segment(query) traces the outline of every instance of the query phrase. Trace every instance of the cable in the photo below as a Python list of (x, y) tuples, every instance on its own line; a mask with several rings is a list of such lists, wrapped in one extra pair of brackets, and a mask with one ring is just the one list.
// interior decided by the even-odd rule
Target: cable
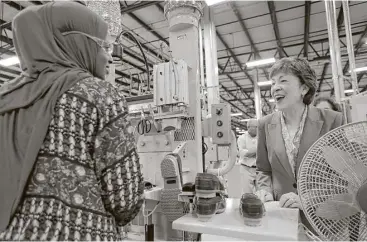
[(119, 43), (119, 40), (123, 34), (127, 34), (128, 35), (132, 38), (139, 48), (143, 56), (147, 74), (147, 92), (150, 92), (150, 77), (149, 73), (150, 73), (148, 62), (146, 56), (140, 43), (131, 32), (127, 31), (121, 31), (117, 36), (115, 40), (115, 42)]
[(208, 147), (206, 143), (205, 142), (201, 143), (203, 144), (203, 148), (201, 149), (203, 149), (202, 153), (205, 154), (206, 154), (207, 150), (208, 152)]
[(157, 203), (154, 208), (150, 213), (146, 214), (145, 213), (145, 202), (144, 200), (143, 207), (143, 212), (142, 210), (143, 217), (147, 218), (148, 217), (152, 215), (157, 208), (160, 203), (160, 202)]

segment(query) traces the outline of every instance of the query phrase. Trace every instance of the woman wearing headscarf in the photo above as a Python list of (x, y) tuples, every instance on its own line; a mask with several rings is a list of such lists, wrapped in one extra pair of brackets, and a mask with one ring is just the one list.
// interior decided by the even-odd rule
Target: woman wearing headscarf
[(108, 26), (100, 17), (81, 4), (70, 2), (54, 2), (39, 6), (28, 7), (13, 19), (13, 39), (23, 72), (21, 76), (0, 89), (0, 151), (1, 155), (0, 186), (0, 240), (117, 240), (116, 226), (124, 226), (136, 216), (142, 204), (143, 181), (131, 126), (127, 119), (127, 108), (125, 100), (112, 85), (103, 80), (111, 57), (111, 45), (107, 43)]
[[(297, 175), (302, 159), (311, 145), (327, 132), (336, 128), (342, 125), (342, 114), (334, 111), (316, 108), (310, 105), (313, 99), (316, 89), (316, 76), (315, 72), (309, 65), (307, 61), (299, 58), (283, 58), (274, 64), (270, 71), (270, 78), (272, 82), (271, 93), (275, 100), (276, 107), (278, 111), (262, 118), (259, 122), (258, 133), (257, 160), (256, 159), (258, 194), (263, 201), (278, 201), (281, 207), (302, 209), (297, 191)], [(301, 219), (309, 229), (310, 227), (303, 213), (301, 213)]]

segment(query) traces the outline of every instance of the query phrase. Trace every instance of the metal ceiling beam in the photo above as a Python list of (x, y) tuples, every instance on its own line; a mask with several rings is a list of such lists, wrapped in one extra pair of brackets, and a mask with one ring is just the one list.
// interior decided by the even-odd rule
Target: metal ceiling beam
[(278, 24), (275, 7), (275, 3), (272, 1), (267, 1), (272, 23), (274, 32), (275, 35), (278, 48), (278, 51), (280, 58), (283, 58), (285, 53), (286, 57), (287, 55), (283, 48), (281, 40), (280, 35)]
[[(365, 29), (361, 35), (357, 43), (354, 47), (354, 55), (356, 58), (358, 54), (360, 49), (364, 43), (365, 38), (367, 35), (367, 24), (365, 28)], [(343, 75), (345, 75), (349, 68), (349, 59), (348, 59), (343, 69)], [(350, 84), (349, 89), (352, 88), (352, 84), (350, 81)], [(333, 95), (334, 91), (334, 88), (332, 88), (331, 92)]]
[(13, 46), (13, 42), (12, 39), (9, 38), (5, 36), (1, 35), (0, 36), (0, 42), (4, 42), (12, 46)]
[[(115, 73), (119, 75), (124, 78), (130, 79), (130, 75), (124, 73), (118, 70), (115, 70)], [(140, 80), (136, 79), (138, 78), (132, 77), (131, 79), (135, 82), (140, 83)]]
[[(232, 49), (230, 49), (228, 45), (224, 39), (223, 38), (217, 30), (216, 33), (216, 34), (219, 39), (223, 44), (230, 54), (230, 55), (236, 63), (241, 70), (241, 71), (245, 73), (248, 78), (251, 82), (253, 84), (254, 84), (254, 80), (252, 78), (247, 72), (245, 69), (243, 69), (242, 65), (239, 60), (235, 55)], [(238, 85), (240, 88), (240, 85), (239, 84), (235, 84)]]
[(164, 7), (161, 6), (160, 3), (157, 3), (156, 5), (159, 10), (163, 13), (164, 13)]
[(21, 5), (13, 1), (4, 1), (2, 2), (13, 8), (20, 11), (21, 10), (25, 9), (26, 8)]
[(231, 105), (232, 107), (238, 110), (249, 117), (249, 118), (253, 118), (252, 116), (247, 113), (247, 112), (235, 105), (227, 99), (225, 98), (221, 95), (220, 96), (223, 100), (224, 101)]
[(10, 50), (8, 49), (10, 48), (4, 48), (0, 46), (0, 57), (2, 54), (15, 55), (16, 55), (16, 53)]
[(317, 93), (320, 92), (321, 88), (321, 87), (323, 84), (325, 77), (326, 72), (329, 66), (329, 62), (328, 62), (324, 64), (321, 76), (319, 80), (319, 84), (317, 89)]
[[(313, 46), (312, 44), (307, 41), (308, 47), (309, 45), (319, 59), (321, 56), (320, 55)], [(308, 52), (304, 52), (307, 53), (307, 60), (308, 58)]]
[[(6, 67), (0, 66), (0, 71), (3, 72), (12, 73), (10, 74), (18, 75), (18, 77), (21, 73), (20, 71), (14, 70)], [(115, 73), (122, 77), (129, 79), (130, 79), (130, 76), (118, 70), (115, 70)], [(126, 86), (130, 85), (129, 83), (121, 82), (123, 81), (119, 80), (117, 78), (114, 80), (120, 84)], [(15, 78), (14, 77), (6, 75), (1, 73), (0, 77), (2, 77), (10, 80), (11, 79)], [(132, 76), (132, 80), (137, 83), (139, 83), (141, 82), (137, 79), (133, 77)]]
[(137, 22), (145, 29), (148, 31), (160, 40), (165, 43), (169, 46), (169, 42), (164, 38), (155, 30), (139, 18), (134, 14), (133, 13), (129, 13), (128, 15)]
[[(242, 18), (241, 14), (237, 8), (235, 2), (231, 2), (230, 5), (236, 17), (239, 22), (241, 27), (250, 43), (250, 45), (254, 53), (255, 59), (256, 57), (260, 59), (261, 59), (261, 57), (257, 48), (255, 45), (253, 40), (244, 22), (244, 21), (241, 20)], [(263, 72), (268, 79), (268, 74), (266, 70), (264, 68), (260, 68)], [(236, 63), (238, 64), (237, 60)], [(240, 64), (239, 66), (241, 67)], [(217, 33), (218, 35), (218, 32)], [(233, 51), (232, 52), (233, 54)], [(233, 58), (233, 55), (232, 56)]]
[(304, 25), (304, 56), (307, 60), (308, 59), (308, 55), (309, 37), (310, 22), (311, 6), (311, 2), (309, 1), (305, 1), (305, 8)]
[[(252, 100), (248, 93), (245, 92), (241, 86), (242, 85), (239, 85), (237, 81), (236, 81), (229, 75), (226, 76), (240, 89), (241, 93), (245, 96), (250, 100), (252, 101), (253, 105), (255, 105), (255, 103), (253, 99)], [(219, 86), (224, 90), (231, 96), (237, 99), (237, 98), (233, 93), (229, 92), (228, 93), (228, 89), (225, 86), (221, 85)], [(245, 107), (249, 106), (247, 105), (241, 101), (239, 100), (240, 103)], [(218, 64), (218, 68), (221, 70), (223, 70), (223, 68), (222, 66)], [(251, 91), (253, 91), (252, 89)]]
[(39, 1), (29, 1), (35, 5), (43, 5), (43, 2)]
[(124, 14), (131, 13), (138, 10), (154, 5), (163, 1), (141, 1), (141, 2), (136, 4), (132, 4), (126, 7), (122, 8), (121, 9), (121, 14)]
[(364, 72), (360, 74), (357, 79), (357, 83), (359, 84), (359, 83), (363, 77), (365, 73), (366, 72)]
[[(133, 51), (128, 48), (124, 48), (123, 52), (124, 50), (124, 54), (125, 53), (130, 57), (144, 64), (145, 64), (145, 62), (143, 58), (135, 54), (134, 51)], [(150, 62), (149, 64), (149, 60), (147, 60), (148, 62), (149, 67), (152, 68), (153, 66)]]
[[(115, 74), (116, 74), (124, 78), (130, 79), (130, 75), (127, 74), (119, 70), (115, 70)], [(131, 77), (132, 81), (134, 81), (136, 83), (140, 84), (142, 81), (134, 77), (133, 78), (133, 74)], [(151, 90), (153, 88), (152, 83), (152, 82), (149, 83), (151, 84), (150, 86)], [(120, 78), (115, 78), (116, 81), (119, 81), (122, 82), (118, 79)], [(130, 85), (129, 83), (128, 85)]]
[[(254, 100), (250, 98), (250, 97), (243, 89), (240, 84), (229, 75), (226, 76), (239, 88), (242, 93), (250, 99), (253, 103), (254, 106), (255, 104)], [(218, 32), (217, 31), (217, 36), (226, 47), (228, 47), (227, 43), (224, 40)], [(249, 77), (248, 73), (244, 70), (241, 71), (244, 72), (249, 78), (251, 82), (252, 80), (252, 84), (254, 83), (250, 75)], [(240, 68), (242, 69), (240, 65), (239, 61), (236, 57), (235, 60), (235, 61)], [(218, 68), (221, 70), (223, 70), (223, 68), (222, 66), (218, 64)], [(244, 107), (248, 106), (241, 101), (240, 102)], [(234, 94), (228, 92), (229, 94), (235, 98), (237, 98), (237, 97), (233, 95)], [(221, 87), (225, 90), (227, 90), (222, 84)], [(230, 49), (230, 53), (233, 54), (233, 53)]]
[(242, 30), (244, 31), (247, 38), (250, 43), (250, 45), (253, 51), (257, 57), (259, 57), (258, 54), (259, 51), (258, 50), (254, 43), (254, 42), (249, 32), (242, 19), (241, 13), (239, 11), (236, 6), (235, 2), (230, 2), (230, 5), (237, 19), (237, 20), (241, 26)]
[[(227, 93), (234, 98), (237, 99), (237, 98), (233, 93), (229, 92), (227, 88), (225, 86), (221, 85), (219, 86)], [(239, 101), (244, 107), (245, 109), (247, 106), (249, 105), (247, 105), (241, 101), (239, 99)], [(240, 85), (235, 81), (232, 79), (233, 82), (242, 90)], [(231, 79), (233, 77), (227, 76)], [(244, 92), (242, 91), (242, 93), (246, 93)]]
[[(159, 56), (161, 55), (159, 54), (155, 51), (150, 48), (145, 44), (141, 43), (142, 48), (146, 50), (148, 52), (154, 56), (158, 57)], [(135, 44), (135, 40), (129, 35), (125, 33), (125, 34), (122, 35), (127, 39), (128, 39)], [(164, 60), (167, 61), (167, 59), (163, 57), (160, 58)], [(125, 50), (129, 49), (127, 48), (123, 49)], [(143, 63), (145, 62), (143, 61), (142, 61)]]
[[(354, 53), (355, 57), (357, 57), (359, 50), (362, 46), (364, 43), (365, 38), (367, 35), (367, 24), (365, 28), (365, 29), (361, 35), (357, 43), (354, 48)], [(343, 69), (343, 76), (346, 73), (349, 67), (349, 59), (348, 59)]]
[[(226, 76), (235, 84), (238, 89), (229, 91), (225, 86), (221, 85), (220, 86), (227, 94), (231, 96), (239, 102), (246, 108), (250, 106), (246, 104), (240, 99), (235, 95), (231, 92), (237, 91), (236, 92), (240, 91), (246, 98), (246, 99), (251, 101), (253, 106), (255, 106), (255, 102), (253, 98), (247, 93), (249, 92), (253, 92), (253, 90), (254, 89), (250, 88), (246, 91), (238, 84), (236, 80), (235, 80), (229, 75)], [(217, 68), (222, 69), (222, 68), (219, 64)], [(263, 110), (263, 114), (266, 114)], [(248, 116), (250, 116), (249, 114)]]
[[(309, 43), (313, 44), (317, 44), (324, 43), (329, 41), (328, 38), (320, 38), (320, 39), (309, 41)], [(293, 44), (285, 45), (284, 44), (283, 48), (288, 48), (302, 46), (304, 45), (304, 41)], [(276, 48), (268, 48), (259, 50), (260, 54), (262, 52), (274, 51), (278, 49), (278, 47), (274, 47)], [(252, 51), (250, 52), (244, 52), (236, 54), (237, 57), (245, 55), (249, 55), (255, 52)], [(357, 31), (351, 34), (354, 36), (359, 35), (363, 33), (363, 31)], [(218, 60), (222, 59), (226, 59), (232, 56), (228, 55), (225, 55), (227, 56), (218, 57)], [(339, 35), (340, 38), (342, 38), (346, 36), (344, 33), (343, 35)], [(228, 49), (223, 49), (221, 50), (217, 50), (220, 51), (228, 51)], [(245, 46), (240, 46), (243, 47), (247, 47)]]
[(231, 120), (232, 125), (237, 126), (237, 127), (245, 129), (246, 125), (245, 125), (233, 120)]
[[(250, 75), (248, 73), (242, 66), (239, 60), (235, 55), (233, 51), (233, 50), (230, 49), (228, 45), (223, 38), (219, 33), (220, 32), (216, 31), (216, 34), (219, 39), (225, 47), (229, 52), (231, 56), (238, 66), (243, 72), (246, 76), (251, 82), (254, 86), (254, 81)], [(228, 75), (227, 75), (237, 86), (241, 88), (241, 87), (237, 82), (233, 80), (233, 78)], [(270, 105), (266, 99), (266, 103), (269, 107)], [(242, 90), (242, 89), (240, 90), (244, 93)], [(231, 4), (233, 4), (232, 2)]]
[(1, 19), (0, 20), (0, 34), (2, 30), (5, 29), (12, 30), (12, 22), (7, 22)]
[[(121, 14), (128, 14), (131, 18), (137, 22), (148, 31), (149, 31), (160, 40), (163, 41), (168, 44), (167, 40), (166, 40), (148, 25), (134, 14), (131, 12), (147, 7), (158, 4), (162, 1), (144, 1), (138, 4), (130, 5), (127, 7), (123, 7), (123, 6), (120, 0), (120, 8)], [(161, 58), (160, 59), (164, 61), (169, 61), (164, 57), (159, 54), (154, 50), (150, 48), (145, 44), (141, 43), (142, 48), (144, 49), (154, 56), (157, 57), (161, 56)], [(125, 33), (123, 36), (131, 41), (135, 43), (135, 40), (131, 38), (131, 36)]]
[(131, 66), (134, 67), (134, 68), (139, 70), (143, 72), (146, 72), (146, 69), (131, 62), (132, 61), (127, 60), (124, 58), (123, 57), (122, 61)]

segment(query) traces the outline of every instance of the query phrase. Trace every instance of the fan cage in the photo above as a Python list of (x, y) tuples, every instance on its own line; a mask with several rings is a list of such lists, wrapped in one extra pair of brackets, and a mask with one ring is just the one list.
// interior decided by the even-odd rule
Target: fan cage
[[(343, 220), (338, 221), (321, 218), (316, 215), (316, 210), (319, 205), (339, 194), (344, 194), (349, 192), (351, 184), (340, 174), (327, 163), (323, 155), (323, 148), (327, 146), (347, 152), (351, 156), (357, 161), (367, 167), (367, 122), (357, 122), (359, 123), (348, 124), (340, 127), (329, 132), (323, 136), (313, 144), (304, 157), (299, 169), (298, 180), (298, 190), (304, 213), (311, 224), (322, 240), (350, 240), (354, 241), (361, 240), (367, 240), (366, 214), (361, 212)], [(366, 177), (363, 178), (361, 183), (366, 182)], [(353, 173), (357, 178), (359, 173)], [(353, 184), (358, 187), (362, 184)]]

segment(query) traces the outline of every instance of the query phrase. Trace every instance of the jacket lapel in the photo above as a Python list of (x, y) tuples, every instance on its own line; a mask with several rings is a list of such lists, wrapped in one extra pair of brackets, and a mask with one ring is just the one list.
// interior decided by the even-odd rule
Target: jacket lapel
[(272, 119), (272, 123), (268, 124), (269, 136), (271, 142), (271, 146), (272, 146), (280, 164), (282, 165), (285, 170), (291, 178), (294, 178), (291, 166), (289, 162), (288, 157), (286, 151), (284, 140), (282, 134), (282, 130), (280, 118), (281, 112), (276, 112)]
[(309, 107), (308, 114), (306, 118), (304, 129), (301, 138), (299, 150), (296, 162), (296, 169), (298, 174), (299, 167), (305, 154), (315, 141), (317, 141), (320, 136), (324, 121), (320, 119), (320, 114), (317, 108)]

